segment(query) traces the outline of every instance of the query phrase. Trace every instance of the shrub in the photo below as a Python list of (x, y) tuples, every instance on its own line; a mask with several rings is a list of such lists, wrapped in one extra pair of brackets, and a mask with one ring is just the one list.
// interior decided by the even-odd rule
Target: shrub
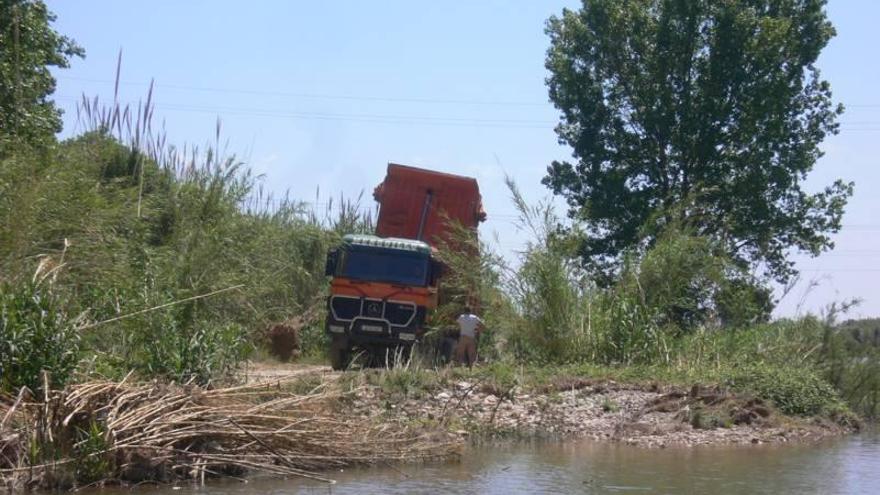
[[(880, 350), (875, 343), (880, 332), (875, 330), (869, 333), (853, 332), (857, 324), (853, 322), (839, 326), (826, 325), (822, 338), (823, 347), (818, 357), (818, 365), (833, 386), (840, 391), (841, 397), (849, 404), (852, 409), (866, 418), (873, 419), (880, 417)], [(864, 325), (871, 325), (869, 321)]]
[(509, 177), (505, 180), (519, 214), (518, 227), (531, 236), (526, 248), (520, 255), (520, 264), (517, 270), (508, 271), (504, 286), (517, 315), (505, 323), (508, 330), (508, 345), (516, 357), (522, 360), (539, 363), (575, 361), (585, 357), (589, 323), (590, 286), (585, 273), (573, 259), (567, 239), (558, 232), (559, 219), (550, 201), (541, 202), (534, 206), (527, 204), (513, 180)]
[(8, 282), (0, 284), (0, 389), (14, 390), (25, 386), (35, 392), (43, 390), (42, 372), (48, 372), (50, 387), (63, 386), (69, 379), (79, 360), (80, 338), (76, 324), (64, 313), (63, 302), (54, 292), (48, 283), (26, 282), (14, 285)]
[(252, 346), (243, 327), (235, 323), (224, 324), (210, 321), (197, 321), (189, 326), (172, 311), (162, 315), (153, 315), (132, 327), (134, 335), (128, 344), (133, 348), (127, 364), (148, 376), (161, 376), (181, 382), (193, 381), (204, 386), (214, 380), (232, 376), (251, 352)]
[(111, 476), (115, 467), (114, 450), (112, 446), (112, 442), (108, 440), (108, 433), (103, 425), (93, 419), (86, 425), (76, 428), (76, 441), (74, 445), (74, 466), (76, 478), (80, 483), (87, 484), (105, 480)]
[(838, 394), (830, 384), (808, 367), (751, 366), (731, 372), (727, 379), (728, 384), (733, 388), (741, 391), (750, 392), (763, 399), (769, 400), (782, 412), (792, 415), (810, 416), (840, 409), (841, 402)]
[(425, 368), (416, 360), (403, 360), (402, 356), (398, 356), (395, 365), (385, 370), (367, 371), (367, 377), (370, 382), (379, 386), (387, 393), (404, 397), (419, 396), (437, 386), (439, 382), (438, 375)]

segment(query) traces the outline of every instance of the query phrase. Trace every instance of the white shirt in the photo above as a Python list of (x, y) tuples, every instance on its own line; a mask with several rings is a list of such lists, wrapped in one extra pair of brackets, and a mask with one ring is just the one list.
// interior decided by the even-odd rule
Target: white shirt
[(459, 316), (457, 320), (460, 328), (460, 335), (464, 336), (475, 337), (476, 327), (484, 322), (477, 316), (469, 313), (466, 313)]

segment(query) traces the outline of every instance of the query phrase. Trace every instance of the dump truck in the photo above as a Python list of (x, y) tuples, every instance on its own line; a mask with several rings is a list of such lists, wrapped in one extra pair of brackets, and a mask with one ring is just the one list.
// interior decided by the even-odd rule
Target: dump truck
[(374, 235), (345, 235), (340, 246), (330, 251), (327, 256), (326, 273), (331, 279), (327, 306), (326, 331), (331, 338), (330, 356), (333, 369), (346, 369), (356, 354), (363, 353), (373, 362), (386, 362), (395, 356), (408, 356), (412, 346), (424, 336), (426, 318), (437, 306), (443, 295), (442, 281), (445, 269), (437, 255), (439, 244), (453, 245), (453, 225), (457, 223), (476, 234), (479, 223), (486, 220), (476, 179), (397, 164), (389, 163), (385, 180), (375, 188), (374, 197), (380, 207)]

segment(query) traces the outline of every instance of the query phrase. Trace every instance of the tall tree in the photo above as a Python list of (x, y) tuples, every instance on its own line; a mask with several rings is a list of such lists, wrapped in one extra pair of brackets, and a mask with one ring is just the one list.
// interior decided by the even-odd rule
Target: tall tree
[(561, 144), (571, 145), (576, 162), (556, 161), (550, 165), (544, 183), (567, 200), (571, 217), (582, 219), (589, 228), (579, 250), (584, 260), (596, 266), (613, 265), (625, 248), (651, 243), (665, 226), (676, 223), (719, 241), (742, 266), (759, 267), (778, 281), (787, 281), (796, 271), (785, 255), (793, 248), (815, 255), (834, 246), (828, 235), (839, 230), (844, 209), (854, 185), (839, 180), (813, 195), (803, 190), (803, 182), (822, 153), (819, 146), (827, 135), (838, 133), (837, 118), (844, 109), (833, 102), (829, 83), (822, 79), (814, 63), (835, 32), (825, 14), (825, 0), (584, 0), (582, 8), (549, 19), (546, 30), (551, 40), (546, 62), (550, 98), (562, 114), (556, 130)]
[(44, 142), (61, 130), (61, 112), (48, 97), (55, 91), (55, 80), (50, 72), (50, 67), (68, 68), (71, 57), (83, 57), (84, 51), (74, 41), (56, 32), (49, 24), (56, 19), (41, 0), (0, 0), (0, 145), (3, 140), (18, 139), (30, 144)]

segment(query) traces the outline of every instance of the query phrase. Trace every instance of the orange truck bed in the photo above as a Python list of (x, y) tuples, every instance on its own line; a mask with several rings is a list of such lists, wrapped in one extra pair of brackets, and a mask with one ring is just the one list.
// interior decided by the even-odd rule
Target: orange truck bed
[(375, 235), (382, 237), (393, 237), (422, 240), (433, 246), (441, 240), (448, 240), (447, 219), (457, 221), (466, 227), (476, 229), (479, 223), (485, 219), (486, 215), (483, 209), (478, 185), (476, 179), (472, 178), (389, 163), (385, 180), (374, 190), (374, 197), (380, 206)]

